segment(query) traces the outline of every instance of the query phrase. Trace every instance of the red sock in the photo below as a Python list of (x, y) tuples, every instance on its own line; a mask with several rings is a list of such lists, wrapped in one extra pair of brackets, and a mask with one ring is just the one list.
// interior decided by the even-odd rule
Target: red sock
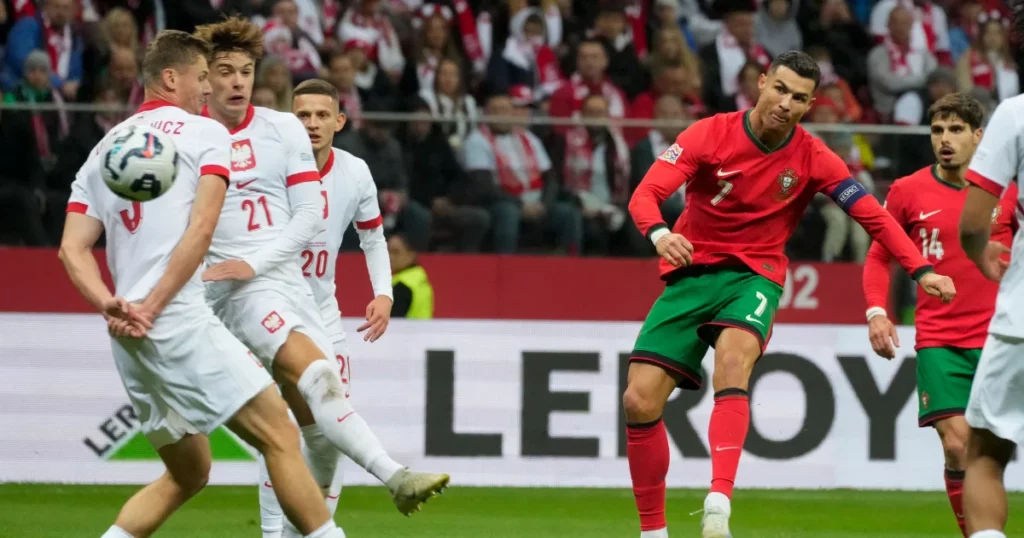
[(665, 493), (666, 489), (665, 478), (668, 471), (670, 456), (666, 430), (661, 418), (652, 423), (633, 425), (627, 425), (627, 455), (635, 499), (641, 523), (641, 531), (656, 530), (666, 528), (665, 509), (666, 500)]
[(708, 437), (711, 451), (712, 471), (711, 492), (719, 492), (731, 498), (738, 466), (749, 425), (749, 402), (748, 393), (741, 389), (726, 389), (715, 394), (715, 402), (710, 420)]
[(963, 514), (962, 493), (965, 472), (945, 469), (945, 485), (948, 497), (959, 527), (964, 537), (967, 536), (966, 526)]

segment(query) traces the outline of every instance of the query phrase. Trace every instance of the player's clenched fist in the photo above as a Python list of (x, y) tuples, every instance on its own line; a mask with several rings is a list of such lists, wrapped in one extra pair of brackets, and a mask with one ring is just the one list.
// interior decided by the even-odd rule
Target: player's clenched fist
[(664, 235), (658, 239), (655, 246), (658, 254), (675, 267), (679, 267), (688, 266), (692, 261), (693, 246), (683, 235), (675, 233), (670, 233)]
[(949, 277), (932, 273), (928, 273), (919, 279), (919, 284), (924, 291), (929, 295), (941, 298), (944, 303), (950, 303), (956, 294), (956, 290), (952, 280)]
[(869, 338), (873, 349), (878, 356), (891, 360), (895, 358), (895, 348), (899, 348), (899, 338), (895, 327), (891, 322), (886, 315), (874, 315), (869, 322)]

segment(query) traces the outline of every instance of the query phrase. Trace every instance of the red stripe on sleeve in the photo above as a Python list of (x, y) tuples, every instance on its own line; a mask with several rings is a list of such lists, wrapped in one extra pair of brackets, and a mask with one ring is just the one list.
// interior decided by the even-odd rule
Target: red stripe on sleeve
[(288, 176), (286, 182), (287, 186), (290, 187), (302, 183), (315, 181), (320, 182), (321, 180), (319, 172), (315, 171), (307, 171)]
[(965, 175), (965, 179), (969, 182), (975, 185), (989, 193), (997, 197), (1001, 197), (1004, 189), (1001, 185), (985, 177), (973, 170), (969, 169)]
[(88, 209), (88, 205), (80, 202), (69, 202), (66, 209), (66, 213), (77, 213), (86, 214)]
[(382, 216), (379, 215), (375, 218), (370, 220), (364, 221), (357, 221), (356, 224), (357, 229), (362, 230), (369, 230), (381, 226), (383, 221)]
[(230, 173), (227, 168), (217, 165), (203, 165), (200, 170), (200, 176), (209, 175), (217, 175), (223, 178), (227, 184), (230, 180)]

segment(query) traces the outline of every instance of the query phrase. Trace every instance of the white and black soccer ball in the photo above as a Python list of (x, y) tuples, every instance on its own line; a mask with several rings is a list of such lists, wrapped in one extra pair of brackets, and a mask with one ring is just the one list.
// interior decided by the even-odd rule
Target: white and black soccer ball
[(120, 128), (109, 136), (102, 155), (101, 167), (103, 180), (113, 193), (124, 199), (142, 202), (155, 199), (169, 191), (173, 185), (178, 172), (179, 160), (177, 149), (171, 136), (148, 125), (128, 125)]

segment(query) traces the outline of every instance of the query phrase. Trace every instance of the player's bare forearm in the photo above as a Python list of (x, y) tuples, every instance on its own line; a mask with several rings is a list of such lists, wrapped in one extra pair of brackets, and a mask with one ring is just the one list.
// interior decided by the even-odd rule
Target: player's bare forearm
[(209, 249), (224, 201), (226, 186), (224, 179), (215, 175), (204, 175), (200, 179), (188, 226), (180, 241), (172, 252), (166, 270), (144, 302), (146, 308), (156, 313), (161, 312), (195, 273)]
[(847, 210), (848, 214), (864, 228), (874, 240), (881, 244), (915, 280), (928, 273), (932, 272), (932, 265), (922, 256), (917, 247), (907, 235), (897, 221), (871, 196), (863, 196)]
[(114, 297), (104, 282), (96, 260), (92, 253), (92, 249), (103, 232), (102, 222), (94, 218), (78, 213), (68, 213), (58, 256), (66, 270), (70, 279), (83, 297), (98, 311), (103, 311), (104, 304)]
[(262, 248), (252, 256), (244, 260), (253, 270), (256, 275), (263, 274), (274, 267), (298, 259), (301, 252), (312, 238), (317, 234), (323, 225), (323, 217), (324, 199), (320, 192), (320, 182), (307, 182), (294, 185), (288, 188), (289, 203), (292, 211), (291, 219), (274, 241)]
[(981, 264), (982, 255), (989, 240), (992, 223), (992, 214), (999, 201), (998, 197), (972, 184), (968, 189), (967, 195), (962, 213), (959, 227), (961, 245), (966, 255), (976, 264)]
[(661, 160), (656, 160), (634, 192), (628, 205), (629, 212), (639, 231), (646, 236), (656, 227), (667, 227), (661, 215), (661, 204), (680, 188), (686, 180), (686, 176), (676, 168)]

